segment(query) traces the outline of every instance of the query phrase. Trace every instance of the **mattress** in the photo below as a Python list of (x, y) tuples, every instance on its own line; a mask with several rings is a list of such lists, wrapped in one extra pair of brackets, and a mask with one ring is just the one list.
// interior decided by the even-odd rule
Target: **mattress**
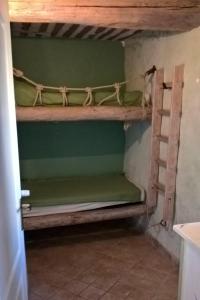
[(23, 201), (23, 205), (29, 207), (38, 212), (40, 209), (44, 212), (55, 213), (55, 206), (58, 212), (69, 210), (71, 211), (77, 211), (100, 208), (101, 207), (117, 205), (128, 203), (138, 203), (144, 201), (144, 190), (135, 184), (131, 182), (122, 174), (110, 174), (107, 175), (72, 177), (31, 180), (23, 181), (22, 184), (23, 189), (30, 190), (30, 197), (24, 198)]
[[(15, 98), (17, 106), (33, 106), (34, 101), (35, 99), (36, 91), (34, 87), (20, 79), (14, 79), (15, 89)], [(141, 106), (142, 100), (142, 91), (138, 91), (124, 92), (123, 89), (120, 95), (120, 99), (124, 106)], [(61, 94), (57, 92), (42, 92), (42, 102), (44, 106), (52, 106), (50, 105), (62, 106), (63, 100)], [(87, 96), (87, 94), (83, 92), (73, 92), (68, 93), (69, 106), (82, 106)], [(112, 95), (115, 90), (111, 89), (110, 90), (106, 90), (95, 92), (93, 92), (94, 103), (97, 104), (103, 99)], [(101, 105), (109, 106), (120, 106), (115, 95)]]

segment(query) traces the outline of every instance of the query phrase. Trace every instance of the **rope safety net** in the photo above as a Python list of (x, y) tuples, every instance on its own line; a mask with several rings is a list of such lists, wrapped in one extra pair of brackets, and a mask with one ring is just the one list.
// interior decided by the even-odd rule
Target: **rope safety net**
[[(127, 83), (127, 81), (112, 84), (112, 85), (99, 86), (95, 87), (77, 88), (72, 88), (64, 86), (60, 87), (43, 85), (44, 84), (39, 84), (30, 79), (24, 75), (23, 71), (19, 70), (20, 69), (13, 68), (13, 75), (17, 78), (19, 78), (23, 80), (28, 83), (35, 88), (35, 96), (33, 100), (33, 106), (42, 105), (43, 105), (42, 94), (42, 93), (46, 91), (51, 92), (59, 92), (62, 98), (62, 105), (65, 106), (69, 106), (68, 95), (71, 92), (85, 92), (86, 94), (85, 100), (83, 101), (82, 105), (85, 106), (95, 105), (95, 104), (99, 106), (112, 99), (116, 98), (119, 105), (123, 105), (123, 101), (120, 98), (120, 91), (121, 87)], [(111, 89), (109, 88), (114, 89), (113, 93), (108, 96), (107, 96), (102, 99), (96, 104), (94, 99), (93, 94), (94, 91), (106, 89)]]
[[(82, 106), (90, 106), (95, 105), (99, 106), (103, 105), (111, 100), (117, 101), (118, 105), (123, 106), (123, 101), (120, 95), (121, 88), (125, 85), (128, 81), (119, 82), (109, 85), (81, 88), (72, 88), (65, 86), (58, 87), (54, 86), (50, 86), (37, 83), (30, 79), (24, 75), (23, 71), (19, 70), (20, 69), (13, 68), (13, 75), (17, 78), (22, 80), (30, 85), (35, 88), (35, 96), (33, 100), (32, 106), (43, 105), (43, 98), (42, 96), (44, 92), (53, 92), (60, 93), (62, 101), (62, 106), (69, 106), (69, 101), (68, 97), (70, 92), (83, 92), (86, 94), (85, 98), (82, 102)], [(146, 75), (154, 74), (155, 70), (153, 66), (153, 68), (146, 72), (142, 77), (144, 78), (144, 88), (142, 100), (141, 105), (144, 108), (149, 106), (150, 104), (152, 89), (152, 77)], [(115, 90), (109, 95), (105, 96), (96, 103), (93, 92), (98, 91), (104, 90), (107, 89)], [(150, 71), (152, 72), (149, 74), (147, 73)], [(150, 82), (149, 77), (151, 80)], [(153, 72), (151, 70), (153, 69)]]

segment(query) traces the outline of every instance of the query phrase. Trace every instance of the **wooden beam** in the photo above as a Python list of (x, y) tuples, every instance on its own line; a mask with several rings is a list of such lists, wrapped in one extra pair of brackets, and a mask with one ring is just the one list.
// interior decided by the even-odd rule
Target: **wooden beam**
[[(49, 215), (42, 216), (26, 217), (23, 218), (23, 226), (25, 230), (33, 230), (47, 228), (62, 226), (79, 224), (96, 222), (109, 220), (118, 219), (129, 218), (144, 215), (147, 213), (147, 207), (146, 204), (141, 204), (137, 205), (129, 205), (124, 207), (112, 208), (101, 209), (81, 212), (67, 213), (61, 213)], [(152, 213), (154, 208), (149, 208), (148, 213)]]
[[(42, 3), (55, 4), (56, 2), (56, 5), (61, 6), (65, 5), (69, 7), (121, 7), (119, 8), (126, 7), (130, 8), (145, 7), (150, 7), (155, 8), (153, 7), (161, 8), (159, 7), (170, 8), (175, 8), (179, 7), (182, 8), (195, 7), (199, 5), (199, 0), (161, 0), (163, 1), (157, 0), (89, 0), (91, 1), (85, 0), (34, 0), (35, 3)], [(32, 3), (30, 0), (10, 0), (7, 2), (27, 2)]]
[(99, 107), (93, 106), (87, 107), (17, 107), (16, 110), (17, 120), (20, 121), (68, 121), (91, 120), (112, 120), (125, 121), (151, 119), (151, 109), (144, 109), (140, 107), (122, 107), (100, 106)]
[(37, 0), (33, 1), (27, 0), (9, 0), (9, 6), (10, 20), (14, 22), (36, 22), (43, 23), (47, 22), (66, 23), (72, 23), (119, 28), (150, 30), (157, 30), (184, 31), (196, 27), (200, 25), (200, 6), (199, 1), (195, 0), (142, 0), (115, 0), (111, 1), (95, 0), (90, 1), (82, 0)]

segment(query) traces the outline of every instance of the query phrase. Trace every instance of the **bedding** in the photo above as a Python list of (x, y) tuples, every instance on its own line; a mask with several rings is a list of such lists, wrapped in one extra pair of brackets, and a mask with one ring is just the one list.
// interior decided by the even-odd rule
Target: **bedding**
[[(33, 106), (34, 100), (36, 95), (36, 91), (34, 87), (26, 82), (16, 77), (14, 81), (15, 91), (15, 98), (17, 106)], [(138, 91), (124, 92), (122, 88), (120, 95), (120, 99), (124, 106), (141, 106), (142, 102), (142, 92)], [(63, 102), (61, 93), (50, 91), (52, 92), (42, 91), (42, 102), (44, 106), (62, 106)], [(69, 106), (81, 106), (84, 102), (88, 93), (71, 91), (68, 95)], [(109, 90), (93, 91), (92, 96), (93, 94), (94, 104), (97, 105), (101, 102), (101, 100), (113, 94), (115, 90), (111, 89)], [(116, 95), (107, 101), (102, 104), (108, 106), (119, 106)]]
[(115, 206), (119, 207), (120, 206), (128, 205), (130, 203), (123, 201), (114, 201), (112, 202), (101, 202), (73, 204), (59, 205), (50, 206), (38, 207), (31, 207), (26, 205), (22, 205), (23, 215), (23, 217), (44, 216), (49, 215), (63, 213), (69, 213), (86, 211), (99, 209), (102, 208), (110, 208)]
[(109, 203), (113, 202), (132, 203), (138, 203), (144, 201), (144, 192), (142, 189), (131, 182), (122, 174), (111, 174), (107, 175), (88, 176), (57, 178), (34, 180), (27, 180), (22, 182), (22, 188), (30, 190), (31, 196), (23, 199), (23, 204), (29, 204), (33, 207), (46, 207), (70, 204), (93, 203), (104, 202)]

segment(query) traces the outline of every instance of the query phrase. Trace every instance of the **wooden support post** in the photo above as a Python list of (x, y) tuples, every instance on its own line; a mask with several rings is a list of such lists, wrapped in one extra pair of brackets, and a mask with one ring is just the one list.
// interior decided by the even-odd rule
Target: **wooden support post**
[(174, 78), (173, 77), (172, 89), (171, 106), (170, 123), (168, 145), (167, 161), (166, 180), (166, 184), (164, 206), (163, 219), (166, 223), (168, 229), (172, 225), (174, 217), (175, 194), (176, 190), (176, 181), (177, 167), (179, 146), (180, 132), (181, 115), (182, 109), (182, 92), (183, 86), (184, 68), (183, 64), (179, 66), (175, 67)]
[(151, 136), (152, 134), (151, 143), (151, 150), (150, 169), (149, 182), (147, 194), (147, 202), (149, 207), (152, 207), (156, 205), (157, 201), (157, 194), (158, 192), (154, 185), (158, 182), (159, 172), (159, 166), (157, 162), (160, 156), (160, 142), (158, 138), (161, 134), (161, 129), (162, 117), (160, 113), (159, 113), (161, 109), (162, 111), (163, 105), (163, 91), (164, 73), (164, 69), (161, 69), (156, 72), (154, 83), (153, 103), (152, 120), (152, 131)]

